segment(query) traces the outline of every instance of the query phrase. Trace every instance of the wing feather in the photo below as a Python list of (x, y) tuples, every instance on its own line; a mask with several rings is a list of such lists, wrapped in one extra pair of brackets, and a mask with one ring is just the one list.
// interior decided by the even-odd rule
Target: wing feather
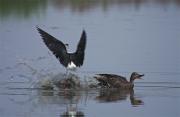
[(66, 67), (68, 64), (68, 58), (67, 60), (68, 56), (67, 51), (65, 46), (62, 42), (58, 40), (54, 37), (49, 34), (41, 29), (37, 27), (37, 29), (41, 36), (45, 44), (49, 49), (56, 57), (58, 60), (59, 58), (60, 63), (64, 66)]
[(79, 67), (83, 65), (84, 58), (86, 45), (86, 37), (87, 39), (85, 30), (83, 30), (80, 40), (77, 46), (77, 49), (75, 53), (75, 57), (74, 61), (77, 66)]

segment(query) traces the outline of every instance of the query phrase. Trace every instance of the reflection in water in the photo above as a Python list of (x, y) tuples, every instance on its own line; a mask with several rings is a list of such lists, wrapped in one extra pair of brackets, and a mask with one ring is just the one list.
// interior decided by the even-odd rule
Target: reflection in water
[(82, 12), (97, 8), (101, 7), (104, 11), (105, 11), (112, 6), (117, 5), (115, 6), (122, 7), (128, 5), (133, 5), (137, 10), (141, 5), (151, 3), (159, 4), (161, 6), (166, 6), (172, 4), (172, 3), (176, 5), (176, 6), (180, 6), (180, 0), (95, 0), (97, 1), (89, 0), (47, 0), (0, 0), (0, 15), (1, 19), (4, 19), (10, 16), (14, 16), (13, 17), (26, 19), (31, 17), (32, 15), (36, 14), (37, 16), (42, 15), (42, 13), (46, 11), (46, 9), (48, 2), (52, 4), (55, 8), (61, 9), (70, 8), (72, 12)]
[(136, 98), (134, 95), (134, 91), (133, 89), (131, 90), (113, 89), (102, 89), (101, 91), (100, 89), (99, 96), (96, 97), (96, 100), (100, 101), (98, 102), (102, 102), (104, 103), (109, 102), (122, 101), (127, 99), (130, 94), (130, 98), (129, 96), (131, 104), (131, 105), (135, 106), (144, 104), (143, 103), (143, 101), (140, 101), (142, 100)]
[(130, 93), (130, 97), (131, 105), (135, 106), (139, 105), (143, 105), (145, 103), (140, 99), (136, 98), (134, 95), (134, 91), (133, 89)]
[(128, 5), (132, 5), (136, 8), (138, 8), (143, 4), (153, 3), (158, 4), (164, 6), (168, 5), (172, 3), (176, 4), (176, 5), (180, 6), (180, 0), (95, 0), (97, 1), (89, 0), (74, 0), (76, 1), (70, 0), (53, 0), (52, 2), (54, 6), (60, 9), (69, 8), (69, 6), (73, 13), (74, 12), (82, 12), (96, 8), (99, 8), (100, 7), (105, 11), (110, 7), (114, 5), (122, 7)]
[(84, 114), (81, 109), (78, 108), (79, 104), (83, 102), (84, 100), (87, 105), (87, 102), (94, 99), (104, 103), (114, 102), (118, 101), (118, 102), (127, 100), (127, 98), (129, 98), (132, 106), (137, 106), (142, 105), (144, 104), (142, 100), (137, 98), (134, 94), (134, 90), (130, 90), (112, 89), (97, 89), (95, 90), (62, 90), (58, 92), (39, 90), (39, 94), (41, 98), (40, 97), (39, 102), (43, 104), (45, 103), (54, 104), (65, 105), (66, 109), (64, 113), (63, 111), (61, 114), (62, 117), (67, 116), (73, 115), (80, 116), (84, 116)]
[(31, 18), (31, 16), (35, 14), (35, 15), (40, 16), (38, 15), (42, 15), (43, 11), (45, 11), (47, 3), (47, 0), (0, 0), (0, 18), (3, 19), (8, 18), (6, 17), (12, 16), (17, 18), (21, 18), (26, 19)]
[[(38, 117), (44, 114), (47, 115), (44, 117), (50, 117), (48, 116), (57, 117), (57, 115), (61, 117), (77, 117), (90, 116), (89, 114), (88, 116), (87, 110), (91, 107), (94, 100), (99, 100), (97, 101), (99, 102), (92, 106), (104, 106), (104, 103), (109, 103), (106, 105), (111, 107), (114, 103), (114, 101), (117, 105), (119, 103), (118, 107), (128, 109), (131, 109), (126, 107), (122, 101), (124, 101), (129, 102), (129, 98), (131, 103), (130, 104), (134, 107), (140, 106), (145, 107), (141, 105), (143, 105), (143, 100), (136, 98), (140, 96), (132, 90), (123, 90), (113, 89), (81, 90), (63, 90), (59, 91), (45, 90), (40, 90), (34, 89), (36, 90), (26, 89), (13, 89), (11, 92), (15, 93), (20, 92), (24, 92), (27, 94), (25, 95), (18, 95), (14, 94), (4, 95), (0, 95), (3, 97), (5, 96), (8, 101), (5, 102), (12, 104), (10, 105), (2, 106), (4, 115), (9, 116), (9, 112), (15, 116), (13, 117), (19, 117), (18, 115), (33, 117)], [(160, 92), (165, 92), (168, 90), (164, 91), (160, 90), (159, 91), (155, 91), (153, 90), (149, 92), (147, 89), (148, 94), (148, 96), (150, 92), (153, 96), (158, 94), (158, 98), (168, 96), (166, 92), (164, 96), (161, 94), (159, 95)], [(13, 111), (15, 106), (15, 108), (19, 111)], [(114, 112), (111, 110), (107, 110), (111, 113)], [(95, 111), (94, 113), (99, 113), (99, 109), (97, 112)], [(152, 100), (156, 102), (158, 101), (156, 100)], [(23, 107), (23, 110), (20, 109)], [(125, 111), (124, 113), (121, 115), (124, 115)], [(161, 103), (157, 103), (160, 104), (161, 106)], [(97, 107), (92, 107), (95, 108)]]
[(129, 90), (111, 89), (98, 89), (94, 90), (62, 90), (59, 92), (55, 92), (39, 90), (40, 99), (39, 100), (40, 104), (59, 104), (59, 106), (62, 106), (65, 110), (62, 112), (60, 112), (61, 117), (70, 117), (77, 116), (75, 117), (85, 116), (84, 111), (83, 113), (82, 107), (80, 108), (79, 109), (80, 103), (85, 102), (87, 107), (88, 105), (87, 101), (94, 100), (94, 99), (104, 103), (114, 102), (118, 101), (118, 102), (127, 100), (127, 98), (129, 98), (132, 106), (136, 106), (143, 105), (143, 101), (140, 99), (136, 98), (136, 97), (134, 94), (134, 90)]
[(64, 107), (66, 111), (60, 112), (60, 116), (63, 117), (82, 117), (84, 116), (84, 112), (82, 112), (82, 110), (78, 108), (80, 102), (83, 102), (83, 99), (86, 98), (87, 98), (87, 93), (86, 91), (74, 90), (63, 90), (56, 92), (51, 91), (39, 90), (39, 94), (41, 98), (39, 99), (40, 103), (44, 104), (44, 103), (48, 104), (46, 103), (53, 104), (59, 104), (59, 105)]
[(78, 110), (77, 104), (73, 105), (74, 104), (69, 104), (66, 109), (66, 113), (65, 111), (61, 116), (62, 117), (84, 117), (84, 113), (83, 112)]
[(81, 109), (79, 109), (78, 104), (78, 103), (82, 102), (84, 98), (88, 98), (87, 97), (88, 92), (84, 91), (74, 90), (62, 90), (57, 93), (56, 91), (56, 93), (52, 91), (53, 92), (49, 91), (42, 91), (41, 89), (40, 94), (42, 96), (39, 100), (41, 103), (58, 104), (62, 105), (63, 104), (65, 109), (63, 113), (62, 111), (60, 114), (61, 117), (83, 117), (84, 115), (84, 111), (83, 113)]

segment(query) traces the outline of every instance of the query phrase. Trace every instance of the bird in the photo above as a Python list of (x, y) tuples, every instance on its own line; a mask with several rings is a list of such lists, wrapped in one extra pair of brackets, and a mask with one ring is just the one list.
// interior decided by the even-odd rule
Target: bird
[(142, 79), (141, 77), (145, 76), (143, 75), (145, 74), (140, 74), (136, 72), (133, 72), (130, 77), (130, 79), (128, 82), (127, 79), (123, 76), (122, 76), (114, 74), (95, 74), (97, 75), (93, 77), (98, 81), (100, 86), (102, 87), (113, 88), (129, 89), (133, 89), (134, 85), (134, 80), (137, 79)]
[(77, 47), (76, 51), (73, 53), (68, 53), (67, 50), (66, 46), (68, 46), (68, 44), (65, 44), (56, 38), (46, 32), (40, 28), (38, 27), (36, 27), (45, 44), (48, 48), (55, 56), (64, 67), (66, 67), (66, 74), (68, 69), (69, 70), (75, 71), (77, 67), (81, 67), (83, 65), (85, 53), (86, 45), (87, 38), (85, 30), (83, 30), (78, 44)]

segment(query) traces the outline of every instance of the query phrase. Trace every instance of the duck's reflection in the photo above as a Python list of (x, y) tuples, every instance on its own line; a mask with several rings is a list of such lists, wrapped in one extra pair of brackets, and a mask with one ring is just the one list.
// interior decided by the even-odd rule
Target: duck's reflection
[(125, 100), (129, 97), (131, 104), (131, 105), (135, 106), (142, 105), (144, 104), (142, 100), (137, 98), (138, 97), (135, 97), (133, 88), (132, 90), (113, 89), (101, 89), (99, 92), (99, 97), (98, 95), (95, 99), (99, 101), (100, 102), (106, 103), (108, 102), (112, 102), (121, 101)]
[[(137, 106), (145, 104), (144, 103), (141, 98), (137, 95), (135, 93), (133, 89), (131, 90), (113, 89), (99, 89), (94, 92), (88, 90), (84, 91), (72, 90), (67, 90), (59, 92), (58, 95), (59, 96), (58, 98), (59, 102), (65, 102), (66, 105), (69, 105), (67, 109), (67, 113), (69, 109), (70, 110), (76, 110), (74, 106), (72, 106), (72, 104), (76, 104), (76, 105), (84, 100), (85, 100), (87, 104), (88, 100), (94, 99), (101, 103), (105, 103), (116, 102), (120, 103), (122, 101), (130, 100), (130, 104), (133, 106)], [(50, 94), (52, 96), (52, 93), (43, 93), (43, 96), (44, 94), (46, 95)], [(54, 96), (52, 97), (57, 97), (58, 96)], [(42, 97), (45, 98), (44, 96)], [(54, 99), (53, 101), (55, 101)], [(42, 102), (42, 99), (41, 100)]]
[[(134, 93), (134, 90), (130, 90), (110, 89), (94, 89), (90, 90), (63, 90), (59, 91), (49, 90), (38, 90), (38, 94), (37, 92), (33, 90), (32, 95), (25, 95), (27, 96), (21, 95), (13, 95), (13, 98), (11, 101), (13, 101), (15, 106), (22, 106), (29, 107), (27, 111), (30, 116), (34, 115), (37, 112), (41, 112), (41, 110), (46, 110), (53, 114), (57, 112), (60, 117), (83, 117), (88, 113), (85, 113), (86, 107), (88, 107), (88, 104), (95, 100), (99, 102), (108, 103), (114, 102), (120, 104), (122, 100), (123, 101), (129, 102), (133, 106), (138, 106), (143, 104), (142, 100), (137, 97), (139, 97), (137, 93)], [(95, 105), (99, 105), (101, 103), (95, 103)], [(54, 108), (49, 108), (49, 107), (53, 107)], [(23, 113), (26, 114), (26, 111)], [(21, 100), (24, 99), (23, 101)]]
[(134, 91), (133, 89), (130, 93), (130, 101), (132, 106), (144, 105), (143, 104), (145, 103), (143, 101), (134, 95)]

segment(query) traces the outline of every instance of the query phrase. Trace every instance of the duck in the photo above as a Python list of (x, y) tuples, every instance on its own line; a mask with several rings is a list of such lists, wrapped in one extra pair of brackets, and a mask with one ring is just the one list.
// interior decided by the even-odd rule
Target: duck
[(48, 48), (55, 56), (64, 67), (69, 70), (74, 70), (78, 67), (81, 67), (83, 65), (85, 53), (86, 43), (87, 38), (85, 30), (83, 30), (78, 44), (77, 47), (76, 51), (73, 53), (69, 53), (67, 52), (67, 48), (68, 44), (65, 44), (61, 41), (49, 34), (40, 28), (38, 27), (36, 27), (43, 41)]
[(134, 87), (134, 80), (137, 79), (142, 79), (141, 77), (145, 76), (143, 75), (145, 74), (140, 74), (136, 72), (133, 72), (130, 77), (130, 79), (131, 80), (127, 81), (126, 77), (114, 74), (95, 74), (97, 75), (93, 77), (99, 82), (98, 85), (102, 87), (109, 88), (114, 88), (129, 89), (133, 89)]

